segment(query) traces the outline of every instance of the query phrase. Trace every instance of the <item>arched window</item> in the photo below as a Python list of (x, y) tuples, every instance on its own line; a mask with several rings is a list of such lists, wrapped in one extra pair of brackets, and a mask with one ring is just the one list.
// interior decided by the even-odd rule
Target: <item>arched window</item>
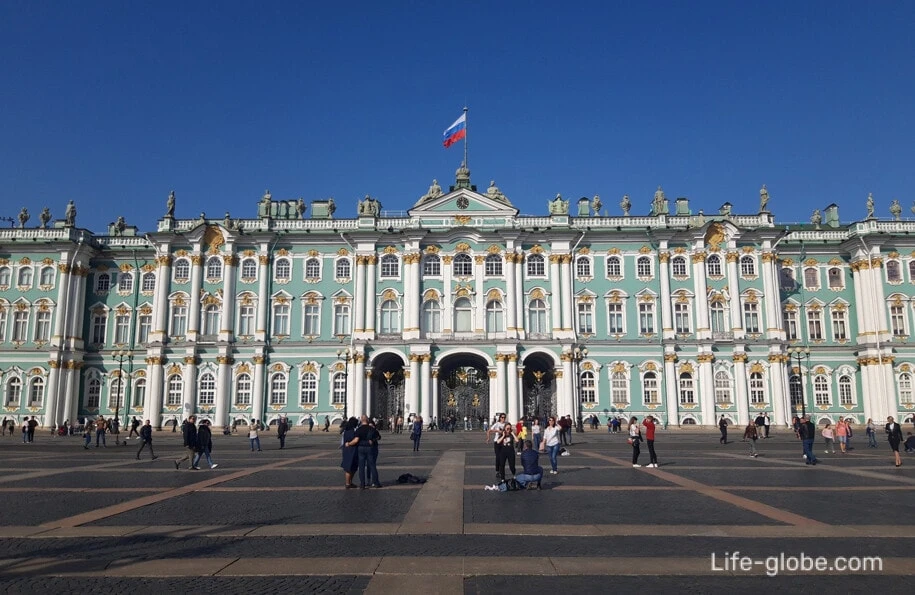
[[(101, 273), (96, 278), (96, 293), (107, 293), (110, 289), (111, 278), (108, 273)], [(20, 270), (18, 286), (26, 285), (23, 281), (23, 273), (26, 269)], [(28, 285), (30, 285), (30, 276)]]
[(434, 254), (427, 254), (423, 259), (423, 276), (441, 276), (441, 260), (439, 256)]
[(579, 256), (576, 260), (576, 276), (581, 277), (592, 277), (591, 259), (585, 256)]
[(545, 335), (551, 331), (547, 325), (547, 308), (544, 300), (539, 299), (530, 300), (528, 314), (528, 332), (532, 335)]
[(11, 277), (11, 271), (10, 267), (4, 266), (0, 268), (0, 286), (4, 287), (8, 287), (10, 285)]
[(123, 272), (119, 275), (118, 282), (118, 292), (129, 293), (133, 291), (133, 282), (134, 278), (132, 273), (127, 272)]
[(541, 277), (546, 275), (545, 268), (545, 260), (542, 254), (532, 254), (527, 256), (527, 276), (532, 277)]
[(651, 259), (646, 256), (642, 256), (637, 259), (636, 265), (637, 269), (637, 277), (644, 278), (651, 277), (652, 275)]
[(392, 254), (387, 254), (382, 257), (380, 263), (380, 276), (383, 278), (397, 278), (399, 275), (399, 261), (397, 256)]
[(908, 373), (901, 373), (898, 378), (898, 383), (899, 391), (898, 389), (900, 403), (907, 404), (915, 403), (915, 398), (913, 395), (912, 374)]
[(454, 303), (453, 307), (454, 313), (454, 319), (453, 328), (455, 332), (473, 332), (473, 314), (471, 301), (467, 298), (458, 298)]
[(87, 382), (86, 389), (86, 407), (90, 409), (98, 409), (100, 405), (101, 385), (100, 379), (92, 378)]
[(167, 384), (166, 400), (165, 405), (168, 406), (179, 406), (182, 404), (183, 388), (183, 381), (181, 375), (177, 374), (174, 374), (168, 377)]
[(484, 269), (486, 277), (495, 277), (502, 276), (503, 272), (503, 257), (499, 254), (488, 254), (485, 259)]
[(740, 267), (741, 275), (745, 277), (752, 277), (756, 275), (755, 259), (749, 255), (745, 255), (740, 258)]
[(621, 261), (620, 257), (616, 256), (609, 256), (606, 262), (606, 273), (608, 277), (622, 277), (622, 268)]
[(270, 388), (270, 405), (274, 405), (281, 406), (286, 404), (287, 378), (285, 373), (276, 373), (271, 377)]
[(218, 305), (214, 304), (210, 304), (205, 307), (204, 314), (204, 318), (203, 335), (217, 335), (220, 329), (220, 309)]
[(838, 380), (839, 400), (839, 405), (853, 405), (854, 403), (852, 380), (848, 375), (841, 375)]
[(687, 267), (686, 258), (682, 256), (678, 256), (671, 259), (671, 265), (672, 275), (676, 277), (687, 277)]
[(151, 272), (147, 272), (142, 275), (142, 280), (141, 291), (145, 293), (151, 293), (155, 291), (156, 279), (155, 273)]
[(5, 402), (7, 407), (19, 407), (20, 403), (22, 387), (22, 383), (19, 378), (13, 377), (7, 382), (6, 398)]
[(218, 279), (222, 279), (222, 258), (218, 256), (212, 256), (207, 259), (207, 279), (217, 280)]
[(817, 267), (809, 267), (804, 269), (804, 285), (806, 289), (815, 289), (819, 288), (819, 275)]
[(715, 387), (715, 400), (716, 404), (730, 404), (733, 402), (732, 395), (732, 384), (730, 375), (725, 370), (719, 370), (715, 375), (714, 381)]
[(580, 397), (582, 403), (596, 403), (595, 376), (593, 372), (589, 370), (584, 370), (580, 376)]
[(275, 260), (274, 269), (275, 281), (288, 282), (291, 278), (291, 261), (287, 258), (280, 258)]
[(804, 399), (803, 398), (803, 385), (800, 375), (792, 374), (789, 379), (789, 392), (792, 408), (797, 411), (801, 410)]
[(246, 406), (251, 404), (252, 394), (252, 380), (250, 375), (246, 373), (242, 373), (236, 378), (235, 405)]
[(760, 372), (755, 372), (750, 374), (749, 382), (750, 402), (756, 405), (761, 405), (765, 403), (765, 386), (763, 376)]
[(187, 282), (190, 277), (190, 264), (188, 259), (184, 258), (180, 258), (175, 261), (174, 268), (174, 278), (175, 282), (182, 283)]
[(898, 260), (888, 260), (886, 263), (886, 269), (887, 281), (893, 283), (897, 283), (902, 281), (901, 268)]
[(306, 373), (301, 376), (300, 383), (300, 405), (313, 405), (317, 404), (317, 375), (313, 373)]
[(829, 405), (830, 401), (829, 378), (823, 374), (814, 375), (813, 384), (814, 401), (816, 405)]
[(202, 406), (209, 406), (215, 404), (216, 383), (214, 374), (207, 372), (201, 375), (198, 385), (198, 403)]
[(828, 285), (830, 289), (840, 289), (844, 287), (843, 277), (840, 269), (836, 267), (828, 269)]
[(717, 254), (713, 254), (707, 257), (706, 263), (707, 275), (710, 277), (721, 277), (722, 275), (721, 258)]
[(504, 313), (502, 303), (493, 299), (486, 304), (487, 330), (489, 332), (501, 333), (505, 331), (504, 318)]
[(400, 332), (400, 310), (397, 304), (394, 300), (385, 300), (381, 305), (380, 327), (379, 332), (382, 334), (395, 334)]
[(421, 329), (424, 334), (441, 332), (441, 308), (437, 300), (426, 300), (422, 306)]
[(689, 373), (681, 373), (679, 377), (679, 395), (681, 404), (690, 404), (695, 403), (695, 394), (693, 376)]
[(46, 287), (53, 285), (54, 281), (55, 273), (55, 269), (50, 266), (46, 266), (41, 269), (40, 278), (40, 285)]
[(642, 380), (643, 398), (644, 404), (656, 404), (660, 403), (659, 397), (658, 382), (656, 373), (649, 371), (644, 374)]
[(341, 258), (336, 261), (335, 266), (335, 277), (338, 279), (349, 279), (351, 276), (351, 263), (349, 258)]
[(321, 261), (317, 258), (309, 258), (305, 264), (305, 278), (309, 280), (318, 280), (321, 276)]
[(346, 374), (341, 372), (334, 374), (332, 379), (333, 393), (332, 398), (333, 404), (340, 405), (344, 404), (346, 402), (347, 382)]
[(473, 261), (470, 255), (463, 253), (459, 253), (454, 257), (453, 264), (453, 276), (457, 277), (466, 276), (473, 276)]
[(623, 405), (628, 406), (629, 404), (629, 397), (628, 382), (626, 374), (622, 372), (614, 372), (611, 376), (611, 401), (617, 406)]
[(241, 279), (251, 282), (257, 279), (258, 269), (258, 262), (253, 258), (245, 258), (241, 264)]

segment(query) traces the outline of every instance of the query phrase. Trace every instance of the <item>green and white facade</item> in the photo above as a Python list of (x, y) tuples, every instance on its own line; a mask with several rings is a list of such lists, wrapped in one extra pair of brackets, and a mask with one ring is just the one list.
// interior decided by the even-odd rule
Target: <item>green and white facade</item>
[(161, 427), (194, 413), (218, 425), (287, 415), (296, 424), (357, 414), (489, 417), (504, 410), (512, 420), (529, 413), (657, 416), (668, 425), (714, 425), (721, 414), (738, 424), (766, 410), (777, 425), (785, 425), (802, 406), (818, 419), (912, 417), (915, 367), (915, 222), (871, 219), (840, 225), (836, 206), (829, 206), (825, 224), (780, 225), (762, 203), (759, 214), (736, 215), (725, 204), (714, 217), (693, 209), (684, 197), (670, 202), (659, 188), (648, 215), (623, 215), (607, 216), (593, 199), (543, 201), (547, 215), (525, 216), (495, 186), (478, 193), (463, 167), (449, 191), (434, 185), (405, 215), (390, 217), (371, 198), (360, 202), (356, 219), (335, 219), (332, 201), (315, 201), (304, 215), (300, 204), (263, 197), (253, 219), (179, 219), (167, 214), (149, 234), (117, 222), (101, 235), (67, 222), (0, 230), (0, 381), (5, 419), (35, 415), (44, 426), (96, 415), (146, 418)]

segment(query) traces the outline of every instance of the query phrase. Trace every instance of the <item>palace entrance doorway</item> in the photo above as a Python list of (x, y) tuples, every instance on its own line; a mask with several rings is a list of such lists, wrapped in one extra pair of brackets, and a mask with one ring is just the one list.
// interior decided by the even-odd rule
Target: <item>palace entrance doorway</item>
[(479, 429), (483, 421), (490, 417), (490, 386), (487, 362), (477, 355), (463, 354), (459, 356), (449, 356), (440, 364), (438, 377), (439, 385), (439, 415), (442, 422), (449, 416), (453, 417), (458, 427), (463, 428), (465, 416), (473, 429)]

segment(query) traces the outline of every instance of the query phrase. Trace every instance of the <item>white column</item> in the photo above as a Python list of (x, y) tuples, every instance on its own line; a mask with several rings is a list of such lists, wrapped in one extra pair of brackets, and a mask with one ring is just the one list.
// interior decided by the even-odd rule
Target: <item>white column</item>
[(453, 257), (447, 255), (442, 258), (442, 272), (443, 278), (442, 301), (442, 333), (447, 336), (454, 332), (453, 326), (454, 318), (452, 312), (452, 267)]
[(58, 388), (60, 376), (59, 369), (59, 364), (55, 359), (48, 361), (49, 368), (48, 383), (46, 392), (47, 398), (45, 409), (46, 413), (45, 426), (63, 422), (65, 418), (60, 416), (60, 405), (58, 397)]
[[(738, 352), (733, 354), (735, 391), (734, 397), (736, 404), (737, 417), (736, 422), (738, 428), (746, 424), (750, 418), (749, 410), (748, 387), (748, 378), (746, 369), (747, 353)], [(756, 419), (754, 414), (753, 419)]]
[(74, 413), (79, 410), (75, 402), (77, 397), (76, 395), (75, 386), (78, 386), (79, 368), (75, 367), (76, 362), (70, 361), (64, 362), (64, 370), (62, 377), (63, 392), (61, 397), (63, 410), (62, 417), (63, 420), (69, 420), (71, 425), (76, 421)]
[(367, 338), (374, 338), (376, 334), (375, 321), (375, 314), (377, 306), (376, 271), (377, 255), (373, 254), (367, 257), (366, 286), (365, 304), (366, 310), (366, 332)]
[(508, 383), (512, 381), (508, 376), (507, 368), (508, 354), (496, 354), (495, 358), (496, 362), (496, 376), (494, 386), (495, 391), (491, 391), (490, 402), (490, 413), (489, 418), (491, 419), (493, 413), (505, 411), (507, 403), (507, 389)]
[(221, 322), (219, 336), (219, 341), (231, 341), (234, 335), (235, 307), (235, 280), (238, 262), (238, 258), (233, 254), (227, 254), (223, 256), (224, 266), (223, 301)]
[(734, 334), (734, 339), (743, 339), (745, 335), (741, 314), (739, 277), (738, 266), (739, 253), (734, 251), (726, 253), (727, 278), (729, 303), (731, 322), (731, 329)]
[(261, 419), (264, 412), (264, 393), (266, 366), (264, 355), (256, 355), (253, 357), (254, 365), (253, 398), (252, 412), (251, 415), (252, 419)]
[(696, 326), (696, 336), (698, 340), (709, 339), (711, 335), (709, 319), (709, 312), (705, 264), (706, 252), (698, 252), (692, 255), (692, 260), (694, 287), (694, 291), (696, 298), (695, 308), (697, 321)]
[(774, 425), (784, 425), (786, 417), (785, 404), (786, 400), (785, 383), (788, 377), (788, 356), (781, 354), (770, 354), (769, 359), (770, 364), (768, 372), (768, 377), (772, 399), (772, 413), (770, 421)]
[(270, 273), (269, 266), (271, 259), (271, 254), (264, 253), (259, 255), (257, 317), (255, 333), (255, 340), (261, 342), (266, 340), (269, 327), (268, 315), (271, 298), (268, 294), (268, 282)]
[(478, 255), (474, 257), (475, 262), (474, 267), (474, 283), (476, 318), (475, 331), (480, 334), (484, 332), (486, 319), (485, 317), (487, 297), (484, 285), (483, 270), (484, 256)]
[(420, 371), (419, 356), (416, 354), (410, 354), (408, 358), (409, 360), (409, 372), (405, 372), (406, 392), (406, 407), (410, 413), (419, 413), (419, 394)]
[(515, 297), (517, 338), (522, 339), (526, 338), (526, 326), (524, 314), (525, 310), (525, 300), (523, 280), (523, 254), (512, 254), (515, 265), (514, 269), (515, 285)]
[(353, 301), (354, 319), (354, 334), (357, 338), (361, 337), (364, 331), (365, 319), (365, 306), (370, 301), (366, 298), (365, 291), (365, 283), (366, 257), (358, 254), (355, 258), (355, 292)]
[(197, 358), (194, 356), (185, 356), (184, 361), (185, 367), (183, 373), (183, 380), (184, 384), (183, 391), (183, 403), (181, 415), (185, 419), (189, 414), (197, 412), (197, 405), (195, 396), (197, 393), (196, 378), (197, 380)]
[(561, 257), (560, 271), (563, 306), (562, 310), (563, 314), (563, 319), (562, 323), (563, 331), (567, 331), (567, 336), (571, 336), (575, 327), (574, 318), (575, 296), (573, 295), (572, 282), (572, 255), (564, 253)]
[(680, 424), (679, 411), (679, 399), (678, 392), (679, 386), (676, 371), (676, 362), (677, 358), (674, 353), (666, 353), (664, 356), (664, 362), (665, 393), (667, 408), (668, 419), (671, 426)]
[(661, 283), (660, 304), (660, 314), (662, 334), (662, 339), (673, 339), (675, 334), (673, 328), (672, 315), (672, 307), (670, 285), (670, 278), (666, 271), (663, 273), (660, 271), (661, 267), (666, 268), (671, 254), (667, 251), (663, 251), (658, 254), (659, 261), (658, 272)]
[(198, 253), (194, 253), (191, 257), (192, 264), (191, 275), (190, 302), (188, 306), (188, 318), (187, 341), (196, 341), (200, 330), (201, 298), (201, 283), (203, 263), (203, 256)]
[(369, 412), (373, 414), (378, 412), (372, 411), (370, 402), (365, 387), (365, 358), (364, 354), (358, 353), (353, 355), (353, 365), (354, 371), (352, 377), (352, 390), (348, 385), (347, 396), (347, 400), (353, 404), (352, 410), (357, 410), (356, 403), (361, 403), (364, 411)]
[(779, 310), (780, 306), (776, 267), (777, 258), (775, 252), (762, 252), (761, 264), (764, 286), (764, 312), (759, 313), (765, 317), (761, 322), (761, 328), (766, 329), (766, 336), (771, 340), (782, 340), (783, 331), (780, 327), (781, 319)]
[(153, 427), (161, 427), (161, 410), (163, 402), (163, 383), (164, 377), (163, 360), (161, 356), (151, 356), (146, 359), (150, 381), (147, 392), (143, 412), (145, 419), (149, 419)]
[(71, 278), (71, 267), (69, 263), (63, 263), (58, 265), (59, 274), (58, 281), (57, 305), (55, 310), (53, 334), (51, 340), (51, 348), (59, 348), (66, 345), (64, 323), (65, 319), (72, 311), (68, 309), (69, 296), (68, 291)]
[(425, 418), (429, 417), (432, 411), (430, 385), (430, 365), (431, 355), (427, 353), (419, 355), (421, 363), (420, 383), (419, 385), (420, 389), (421, 407), (420, 412)]
[(229, 409), (229, 397), (231, 389), (231, 366), (233, 362), (232, 357), (223, 355), (217, 357), (218, 366), (215, 409), (216, 425), (222, 427), (228, 425)]
[(164, 343), (167, 332), (168, 299), (171, 277), (171, 257), (166, 255), (157, 258), (158, 266), (154, 296), (154, 310), (153, 317), (154, 321), (153, 330), (150, 335), (150, 342)]
[(560, 264), (561, 256), (557, 254), (549, 256), (549, 265), (551, 290), (551, 304), (552, 324), (554, 337), (558, 336), (562, 336), (563, 322), (562, 318), (563, 308), (563, 301), (570, 298), (562, 294), (562, 283), (560, 269)]
[(712, 377), (712, 354), (701, 354), (698, 358), (698, 388), (699, 398), (703, 413), (703, 425), (716, 425), (716, 419), (714, 401), (714, 383)]
[(439, 400), (440, 402), (439, 393), (438, 368), (431, 371), (431, 383), (432, 387), (431, 391), (432, 395), (432, 414), (434, 418), (438, 419), (439, 415)]
[(514, 254), (506, 252), (504, 258), (506, 289), (505, 310), (506, 308), (506, 336), (510, 338), (517, 338), (518, 334), (517, 326), (519, 328), (518, 317), (523, 311), (519, 311), (517, 305), (518, 290), (515, 275), (515, 263)]
[(506, 374), (507, 388), (507, 408), (506, 413), (511, 423), (517, 422), (519, 418), (519, 398), (518, 357), (516, 353), (507, 354), (507, 370)]

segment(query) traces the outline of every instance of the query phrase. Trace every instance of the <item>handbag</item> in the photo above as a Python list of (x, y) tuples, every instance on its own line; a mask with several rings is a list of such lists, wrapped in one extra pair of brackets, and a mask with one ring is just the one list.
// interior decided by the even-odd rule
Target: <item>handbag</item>
[(633, 445), (634, 442), (632, 437), (631, 439), (631, 437), (627, 439), (627, 444), (632, 445)]

